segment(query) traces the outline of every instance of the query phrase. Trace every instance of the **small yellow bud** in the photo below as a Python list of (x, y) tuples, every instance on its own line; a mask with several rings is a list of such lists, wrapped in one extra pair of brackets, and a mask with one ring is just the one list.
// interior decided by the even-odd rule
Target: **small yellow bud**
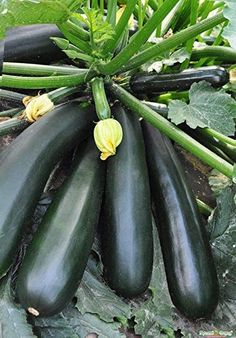
[(54, 104), (49, 98), (47, 94), (44, 94), (39, 96), (33, 97), (24, 97), (23, 102), (26, 107), (24, 114), (29, 122), (33, 122), (54, 108)]
[(117, 120), (110, 118), (108, 119), (100, 120), (96, 125), (94, 129), (94, 138), (96, 145), (101, 152), (101, 157), (100, 155), (101, 160), (106, 160), (108, 157), (116, 154), (116, 149), (121, 142), (123, 137), (123, 133), (122, 128), (120, 124)]

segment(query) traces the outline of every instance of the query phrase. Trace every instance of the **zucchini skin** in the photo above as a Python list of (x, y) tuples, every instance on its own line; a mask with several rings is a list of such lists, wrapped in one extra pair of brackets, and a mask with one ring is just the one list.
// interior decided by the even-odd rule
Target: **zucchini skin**
[(67, 151), (86, 137), (92, 127), (92, 122), (95, 117), (94, 110), (83, 109), (79, 107), (78, 103), (72, 102), (59, 106), (38, 120), (19, 135), (0, 155), (0, 219), (0, 276), (3, 276), (7, 271), (12, 263), (13, 258), (17, 251), (24, 228), (24, 224), (32, 215), (49, 176), (52, 170), (56, 164)]
[(22, 305), (27, 309), (31, 307), (37, 310), (41, 316), (51, 316), (61, 311), (73, 297), (82, 278), (94, 240), (96, 226), (98, 222), (104, 185), (105, 171), (105, 165), (99, 158), (99, 153), (93, 142), (89, 141), (83, 149), (79, 148), (74, 169), (66, 181), (59, 190), (56, 195), (26, 252), (25, 257), (19, 271), (17, 282), (17, 295)]
[(153, 257), (153, 246), (150, 195), (148, 176), (142, 134), (138, 117), (129, 112), (126, 113), (120, 106), (116, 105), (113, 112), (114, 117), (121, 123), (123, 130), (123, 139), (117, 150), (117, 154), (107, 160), (107, 168), (105, 194), (105, 198), (101, 221), (102, 227), (102, 257), (104, 265), (104, 274), (107, 281), (111, 288), (124, 297), (133, 297), (142, 293), (147, 289), (151, 277)]
[(153, 201), (153, 209), (158, 228), (169, 290), (173, 303), (179, 311), (189, 319), (195, 319), (209, 317), (217, 306), (219, 294), (217, 277), (214, 263), (205, 227), (201, 220), (195, 199), (185, 179), (183, 170), (170, 141), (158, 131), (147, 123), (143, 121), (142, 123), (146, 148), (147, 160), (149, 171), (151, 190)]
[(183, 71), (178, 73), (164, 74), (158, 74), (155, 72), (148, 73), (146, 72), (136, 74), (130, 78), (130, 87), (134, 93), (139, 94), (151, 94), (160, 93), (168, 91), (182, 91), (190, 89), (191, 85), (195, 82), (203, 81), (204, 80), (210, 83), (214, 87), (220, 87), (224, 85), (229, 82), (229, 74), (225, 68), (217, 66), (209, 66), (195, 69), (187, 69)]
[(53, 42), (49, 37), (62, 37), (63, 35), (55, 25), (48, 24), (42, 25), (37, 24), (14, 28), (9, 31), (6, 36), (5, 43), (4, 57), (4, 61), (15, 62), (47, 63), (50, 62), (65, 58), (65, 56), (60, 50)]

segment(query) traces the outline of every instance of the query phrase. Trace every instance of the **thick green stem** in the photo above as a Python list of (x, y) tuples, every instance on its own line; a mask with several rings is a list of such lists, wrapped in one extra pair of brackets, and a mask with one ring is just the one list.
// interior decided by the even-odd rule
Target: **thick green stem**
[(205, 203), (199, 199), (198, 198), (196, 199), (197, 203), (200, 213), (206, 216), (210, 216), (213, 210), (212, 208)]
[(187, 40), (192, 38), (209, 29), (225, 21), (225, 19), (222, 13), (209, 18), (202, 21), (179, 32), (170, 37), (151, 47), (138, 54), (131, 59), (128, 63), (120, 69), (120, 72), (125, 72), (131, 69), (136, 68), (158, 56), (163, 53), (178, 46), (183, 43)]
[(205, 134), (212, 136), (221, 141), (225, 143), (236, 147), (236, 140), (233, 139), (224, 135), (219, 132), (215, 131), (214, 129), (208, 128), (203, 128), (205, 129), (201, 129), (201, 131), (204, 135)]
[[(199, 5), (199, 0), (192, 0), (191, 3), (190, 21), (190, 25), (193, 25), (197, 23), (197, 13)], [(191, 54), (193, 47), (194, 42), (194, 38), (187, 40), (186, 44), (186, 48), (189, 54), (191, 55)], [(182, 70), (187, 69), (189, 66), (190, 59), (186, 59), (182, 64), (180, 68)]]
[(78, 25), (74, 23), (69, 20), (67, 22), (63, 24), (63, 27), (68, 31), (77, 37), (85, 41), (89, 41), (90, 37), (89, 32), (85, 30), (81, 27)]
[(13, 88), (30, 89), (38, 89), (51, 88), (70, 87), (77, 86), (83, 83), (92, 79), (97, 73), (92, 71), (91, 72), (87, 72), (83, 74), (67, 75), (54, 76), (46, 77), (23, 77), (19, 76), (3, 75), (2, 84), (3, 87)]
[(129, 44), (116, 56), (108, 63), (99, 65), (98, 69), (102, 74), (109, 75), (113, 74), (120, 70), (121, 67), (126, 64), (131, 57), (135, 54), (148, 39), (155, 29), (158, 23), (162, 22), (165, 17), (178, 1), (179, 0), (166, 0), (163, 4), (153, 15), (143, 27), (143, 28), (136, 33), (132, 38)]
[(162, 36), (166, 34), (169, 29), (173, 27), (172, 24), (175, 24), (176, 20), (179, 15), (179, 13), (181, 10), (183, 6), (185, 0), (180, 0), (175, 6), (172, 10), (163, 21), (161, 28), (161, 31), (159, 36)]
[(14, 108), (10, 109), (0, 112), (0, 117), (12, 117), (19, 113), (20, 112), (20, 108)]
[(127, 5), (120, 19), (115, 27), (115, 31), (114, 35), (112, 39), (107, 41), (103, 49), (103, 54), (106, 55), (114, 50), (115, 48), (118, 44), (121, 38), (122, 34), (125, 29), (125, 28), (128, 23), (130, 17), (133, 12), (134, 8), (136, 4), (137, 0), (129, 0)]
[(82, 51), (88, 54), (91, 54), (92, 51), (91, 48), (88, 43), (82, 40), (81, 40), (76, 36), (71, 33), (65, 28), (64, 24), (58, 24), (58, 27), (63, 34), (71, 43), (77, 47)]
[(107, 6), (107, 21), (114, 27), (116, 24), (116, 16), (117, 4), (117, 0), (109, 0)]
[(61, 100), (66, 97), (71, 95), (77, 92), (78, 92), (78, 87), (62, 87), (48, 93), (48, 97), (55, 103)]
[(161, 131), (170, 138), (197, 157), (210, 166), (218, 170), (228, 177), (233, 177), (233, 166), (218, 156), (195, 140), (177, 127), (160, 115), (155, 112), (129, 93), (124, 89), (118, 85), (113, 83), (109, 85), (109, 87), (114, 96), (129, 109), (135, 112), (142, 117), (148, 122)]
[(63, 75), (77, 74), (83, 74), (87, 72), (87, 70), (85, 69), (81, 69), (76, 67), (62, 66), (51, 66), (35, 64), (24, 63), (4, 62), (3, 65), (3, 73), (10, 74), (26, 75), (37, 76)]
[(91, 83), (92, 91), (96, 109), (97, 117), (98, 115), (99, 120), (107, 119), (111, 117), (111, 112), (109, 104), (107, 100), (107, 99), (104, 87), (104, 83), (103, 78), (96, 78), (91, 81)]
[(230, 47), (218, 46), (207, 46), (205, 47), (201, 47), (193, 49), (191, 57), (191, 60), (198, 60), (204, 57), (210, 57), (215, 58), (222, 61), (236, 63), (236, 50)]
[(158, 8), (158, 4), (156, 0), (149, 0), (149, 5), (155, 12)]

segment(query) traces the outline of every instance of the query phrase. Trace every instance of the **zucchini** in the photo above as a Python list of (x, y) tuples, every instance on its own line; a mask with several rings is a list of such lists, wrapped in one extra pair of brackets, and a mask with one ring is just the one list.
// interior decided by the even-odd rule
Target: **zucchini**
[(142, 122), (149, 172), (154, 214), (158, 227), (168, 285), (171, 298), (174, 304), (179, 311), (189, 319), (193, 319), (209, 317), (217, 306), (219, 294), (217, 277), (214, 263), (205, 227), (200, 217), (195, 199), (190, 188), (187, 183), (180, 163), (175, 153), (171, 142), (157, 130), (151, 126), (146, 122)]
[(92, 122), (95, 117), (93, 109), (91, 113), (87, 109), (83, 109), (75, 102), (71, 102), (57, 107), (53, 111), (42, 117), (23, 132), (0, 154), (0, 218), (0, 276), (3, 276), (8, 270), (17, 251), (24, 227), (25, 222), (30, 218), (40, 197), (52, 169), (60, 159), (71, 147), (84, 139), (92, 127)]
[(2, 41), (0, 41), (0, 76), (2, 76), (2, 69), (3, 63), (4, 49), (4, 40)]
[(221, 87), (229, 82), (229, 74), (226, 69), (218, 66), (210, 66), (194, 69), (187, 69), (183, 71), (178, 73), (162, 74), (158, 74), (155, 72), (148, 73), (146, 72), (141, 72), (136, 74), (131, 77), (130, 82), (130, 87), (132, 91), (136, 94), (151, 94), (160, 93), (168, 91), (184, 91), (190, 89), (191, 85), (195, 82), (203, 81), (204, 80), (210, 83), (214, 87)]
[(5, 42), (4, 61), (13, 62), (21, 62), (42, 63), (46, 64), (50, 62), (59, 60), (64, 58), (65, 56), (58, 47), (56, 47), (50, 37), (62, 37), (62, 34), (56, 26), (49, 24), (44, 24), (31, 25), (14, 28), (9, 31), (6, 37)]
[(149, 184), (145, 157), (144, 146), (139, 119), (132, 113), (126, 113), (120, 106), (116, 105), (113, 112), (115, 118), (121, 123), (123, 130), (123, 139), (117, 150), (117, 154), (107, 160), (107, 167), (105, 197), (104, 205), (101, 219), (102, 237), (102, 257), (104, 265), (104, 274), (107, 281), (111, 288), (124, 297), (131, 297), (139, 295), (146, 290), (149, 284), (152, 270), (153, 252), (153, 247), (151, 214)]
[(52, 203), (46, 213), (41, 224), (26, 252), (17, 280), (17, 295), (21, 304), (31, 312), (44, 316), (49, 316), (60, 312), (73, 297), (77, 289), (84, 272), (92, 246), (99, 217), (101, 203), (104, 184), (105, 170), (104, 164), (99, 158), (98, 150), (95, 146), (93, 140), (88, 143), (80, 147), (75, 163), (73, 171), (66, 181), (58, 191)]

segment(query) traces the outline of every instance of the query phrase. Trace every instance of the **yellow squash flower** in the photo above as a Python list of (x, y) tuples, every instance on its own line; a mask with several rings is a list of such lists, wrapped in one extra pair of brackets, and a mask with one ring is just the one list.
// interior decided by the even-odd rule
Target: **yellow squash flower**
[(43, 94), (43, 95), (36, 96), (34, 97), (30, 97), (28, 96), (23, 99), (23, 103), (26, 107), (24, 114), (27, 119), (29, 122), (33, 122), (54, 108), (54, 104), (49, 98), (47, 94)]
[(101, 160), (106, 160), (108, 157), (116, 154), (116, 149), (121, 142), (122, 141), (123, 133), (122, 128), (120, 124), (117, 120), (110, 118), (108, 119), (100, 120), (96, 125), (94, 129), (94, 138), (96, 145), (101, 152), (101, 157), (100, 155)]

